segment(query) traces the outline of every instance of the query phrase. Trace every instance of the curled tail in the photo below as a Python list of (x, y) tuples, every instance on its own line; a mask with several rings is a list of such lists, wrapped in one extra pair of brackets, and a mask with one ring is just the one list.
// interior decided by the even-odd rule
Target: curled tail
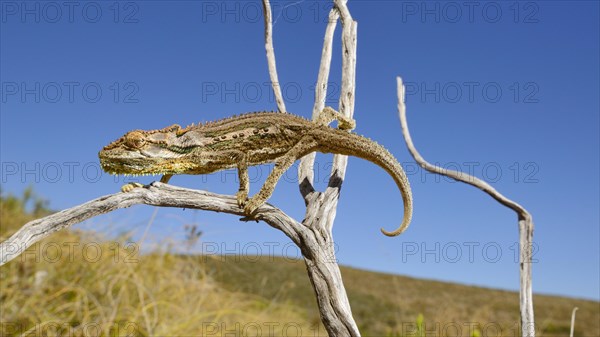
[(404, 215), (401, 225), (396, 229), (392, 231), (387, 231), (381, 228), (382, 233), (387, 236), (396, 236), (402, 234), (408, 227), (412, 217), (413, 206), (412, 205), (412, 195), (410, 185), (404, 170), (400, 164), (393, 155), (382, 146), (374, 141), (358, 135), (334, 129), (329, 128), (328, 133), (332, 130), (340, 135), (344, 135), (345, 141), (337, 142), (331, 142), (326, 135), (319, 139), (319, 143), (325, 152), (329, 152), (334, 153), (353, 156), (367, 160), (376, 164), (385, 170), (394, 180), (402, 195), (404, 207)]

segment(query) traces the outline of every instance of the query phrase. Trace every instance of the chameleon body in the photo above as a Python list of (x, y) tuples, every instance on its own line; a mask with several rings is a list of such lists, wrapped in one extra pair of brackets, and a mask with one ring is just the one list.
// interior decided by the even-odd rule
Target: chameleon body
[[(370, 139), (348, 132), (354, 128), (354, 121), (329, 108), (324, 108), (317, 121), (311, 121), (292, 114), (272, 112), (260, 112), (246, 114), (204, 124), (192, 125), (185, 128), (175, 125), (163, 129), (148, 131), (134, 130), (100, 150), (99, 155), (102, 168), (107, 172), (113, 174), (143, 175), (158, 174), (164, 175), (161, 181), (166, 183), (173, 174), (205, 174), (236, 167), (240, 178), (240, 186), (237, 196), (238, 203), (249, 216), (270, 197), (280, 177), (295, 161), (312, 152), (330, 153), (354, 156), (373, 162), (384, 169), (393, 178), (401, 192), (404, 203), (404, 215), (402, 223), (399, 228), (391, 232), (381, 229), (385, 235), (396, 236), (403, 232), (408, 226), (412, 216), (412, 198), (410, 186), (404, 171), (396, 159), (383, 147)], [(275, 163), (274, 168), (259, 192), (248, 200), (249, 187), (248, 166)], [(338, 129), (327, 126), (334, 120), (338, 120)], [(133, 188), (125, 185), (124, 192)]]

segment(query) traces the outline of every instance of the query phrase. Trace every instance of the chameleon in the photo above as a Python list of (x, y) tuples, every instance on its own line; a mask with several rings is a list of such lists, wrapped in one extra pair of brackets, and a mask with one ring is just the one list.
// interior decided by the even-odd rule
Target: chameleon
[[(281, 176), (295, 161), (312, 152), (330, 153), (353, 156), (370, 161), (384, 169), (394, 180), (402, 195), (404, 212), (402, 223), (396, 230), (390, 231), (381, 228), (382, 233), (388, 236), (397, 236), (407, 229), (412, 217), (412, 194), (408, 179), (401, 165), (390, 152), (374, 141), (351, 132), (355, 126), (355, 121), (329, 107), (325, 107), (314, 122), (294, 114), (277, 112), (255, 112), (182, 128), (177, 124), (161, 129), (148, 131), (133, 130), (103, 148), (99, 153), (101, 167), (109, 174), (142, 175), (162, 175), (161, 182), (166, 183), (176, 174), (206, 174), (227, 169), (237, 168), (240, 185), (235, 199), (246, 215), (251, 215), (268, 200)], [(273, 162), (274, 167), (259, 192), (250, 198), (248, 167)], [(144, 185), (134, 183), (123, 186), (122, 191), (127, 192)], [(337, 120), (337, 129), (328, 125)]]

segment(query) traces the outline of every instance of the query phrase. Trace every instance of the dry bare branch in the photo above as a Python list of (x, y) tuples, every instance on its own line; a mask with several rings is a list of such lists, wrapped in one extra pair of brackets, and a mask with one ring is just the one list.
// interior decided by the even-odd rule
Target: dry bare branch
[(426, 161), (415, 148), (407, 124), (405, 100), (405, 88), (400, 77), (397, 77), (398, 110), (402, 128), (402, 132), (409, 151), (419, 165), (427, 171), (441, 175), (447, 176), (455, 180), (477, 187), (489, 195), (500, 203), (516, 212), (518, 217), (520, 254), (519, 258), (520, 264), (520, 311), (522, 336), (535, 337), (531, 274), (531, 266), (533, 233), (534, 225), (531, 215), (519, 204), (507, 198), (496, 190), (486, 182), (468, 174), (452, 170), (445, 169), (431, 164)]
[[(315, 101), (312, 113), (312, 120), (316, 120), (319, 114), (325, 106), (332, 54), (332, 50), (333, 40), (339, 14), (338, 10), (334, 7), (330, 11), (328, 19), (328, 24), (326, 28), (319, 71), (317, 81), (315, 88)], [(305, 198), (305, 202), (308, 203), (307, 197), (309, 193), (314, 192), (313, 184), (314, 178), (314, 164), (316, 153), (311, 153), (301, 159), (298, 171), (301, 195)]]
[[(345, 173), (347, 161), (347, 156), (335, 156), (329, 186), (324, 193), (316, 192), (313, 185), (313, 169), (315, 154), (302, 157), (298, 173), (301, 193), (307, 205), (306, 215), (303, 224), (313, 234), (304, 236), (305, 240), (301, 245), (310, 280), (315, 290), (322, 320), (330, 336), (361, 336), (353, 317), (339, 268), (335, 260), (335, 253), (333, 245), (332, 230), (333, 221), (335, 217), (339, 192)], [(356, 53), (356, 26), (346, 5), (347, 0), (334, 1), (334, 7), (329, 14), (329, 21), (326, 29), (319, 72), (317, 81), (313, 111), (313, 121), (317, 118), (325, 105), (332, 53), (333, 38), (340, 12), (344, 16), (342, 36), (343, 59), (342, 80), (342, 93), (340, 97), (340, 112), (351, 118), (354, 108)], [(269, 25), (270, 8), (268, 1), (264, 1), (266, 36), (271, 34)], [(304, 251), (304, 247), (308, 247), (313, 245), (320, 248), (311, 250), (322, 252), (317, 256), (311, 255), (310, 250)], [(270, 55), (267, 47), (267, 57), (274, 59), (274, 55)], [(271, 75), (275, 71), (270, 69)], [(325, 255), (328, 259), (322, 260)]]
[(279, 83), (277, 70), (274, 49), (273, 45), (272, 28), (272, 13), (270, 4), (269, 0), (263, 0), (263, 6), (265, 30), (265, 46), (270, 77), (278, 109), (281, 112), (287, 112), (281, 91), (281, 88)]
[[(352, 118), (354, 110), (357, 24), (352, 20), (345, 1), (334, 1), (334, 8), (329, 16), (330, 20), (326, 29), (319, 75), (317, 82), (313, 115), (313, 119), (317, 118), (325, 103), (326, 92), (332, 53), (331, 49), (334, 32), (338, 15), (342, 14), (342, 84), (339, 107), (340, 113)], [(299, 170), (300, 191), (304, 198), (307, 205), (304, 223), (306, 227), (312, 229), (324, 250), (329, 252), (334, 259), (335, 253), (333, 245), (332, 228), (336, 213), (340, 190), (345, 174), (347, 163), (347, 156), (335, 155), (328, 187), (324, 193), (316, 192), (312, 184), (314, 155), (303, 158)], [(360, 333), (353, 317), (338, 265), (334, 263), (317, 263), (305, 257), (310, 279), (316, 292), (322, 320), (330, 336), (350, 336), (359, 337)]]
[[(143, 204), (164, 207), (169, 207), (197, 209), (226, 213), (243, 216), (244, 212), (240, 209), (234, 196), (223, 195), (199, 190), (194, 190), (155, 182), (143, 188), (137, 188), (127, 193), (118, 193), (101, 197), (85, 203), (27, 223), (8, 239), (0, 244), (0, 266), (16, 257), (33, 244), (55, 232), (64, 229), (98, 215), (139, 204)], [(281, 230), (295, 242), (300, 240), (294, 229), (303, 226), (275, 207), (265, 204), (258, 209), (256, 220), (263, 220), (272, 226)]]
[(325, 32), (320, 65), (317, 80), (317, 84), (315, 87), (315, 101), (312, 113), (312, 118), (314, 121), (325, 106), (327, 91), (332, 55), (332, 48), (334, 35), (339, 17), (339, 12), (335, 7), (331, 9), (328, 18), (328, 23)]

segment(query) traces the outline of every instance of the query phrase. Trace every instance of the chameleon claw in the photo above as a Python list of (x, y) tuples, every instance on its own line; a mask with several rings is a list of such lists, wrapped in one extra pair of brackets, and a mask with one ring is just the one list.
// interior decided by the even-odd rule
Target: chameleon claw
[(338, 128), (341, 130), (354, 130), (356, 126), (356, 121), (353, 119), (348, 119), (342, 120), (341, 118), (338, 122)]
[(259, 206), (255, 197), (248, 200), (247, 192), (239, 191), (236, 195), (239, 207), (244, 209), (245, 216), (238, 220), (245, 222), (253, 221), (258, 222), (258, 220), (255, 213)]
[(249, 216), (254, 214), (258, 208), (262, 205), (262, 203), (254, 197), (253, 197), (245, 203), (244, 208), (244, 210), (245, 214), (249, 215)]
[(121, 192), (126, 193), (130, 192), (136, 188), (140, 188), (145, 186), (144, 185), (140, 183), (130, 183), (123, 185), (121, 188)]

